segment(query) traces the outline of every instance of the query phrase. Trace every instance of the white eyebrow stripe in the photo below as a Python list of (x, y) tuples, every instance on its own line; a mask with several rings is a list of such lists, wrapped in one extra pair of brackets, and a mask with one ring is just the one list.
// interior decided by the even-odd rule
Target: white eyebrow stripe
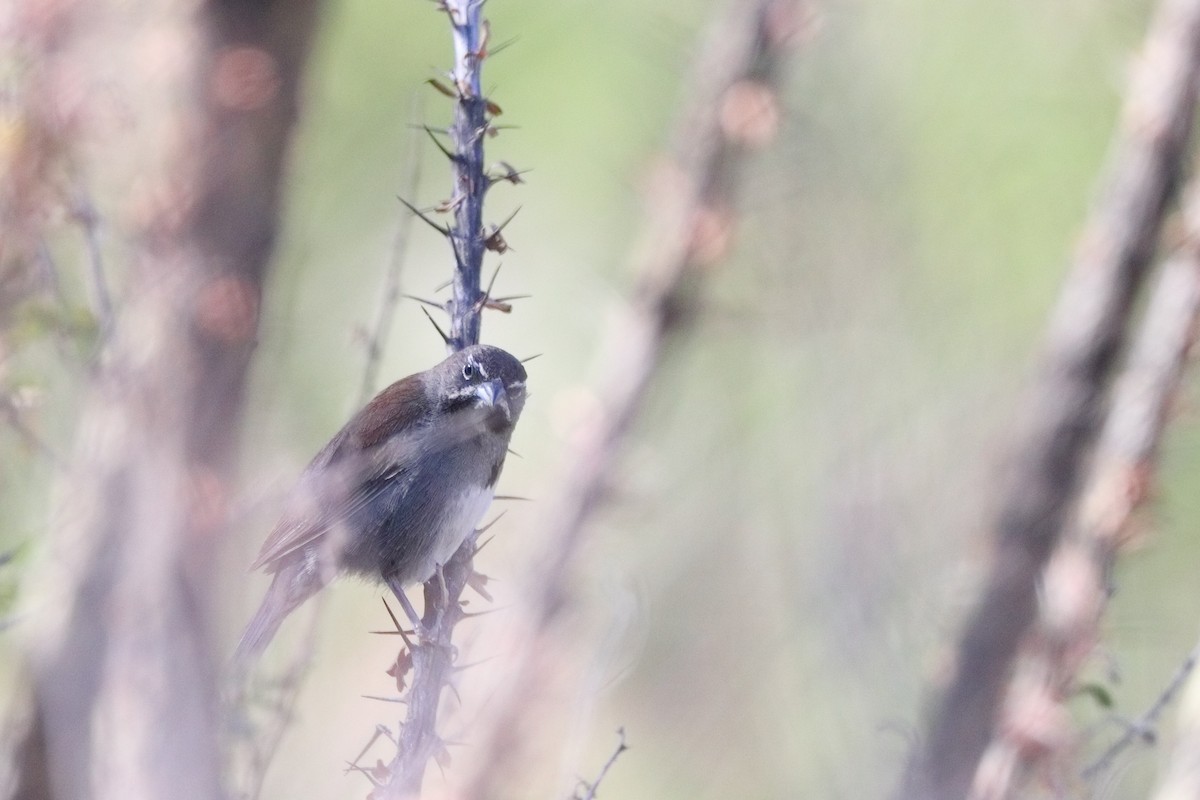
[(524, 388), (526, 384), (526, 381), (520, 381), (516, 382), (513, 382), (509, 384), (510, 387), (517, 388)]
[(486, 379), (489, 377), (487, 372), (481, 363), (472, 356), (468, 356), (468, 362), (474, 365), (476, 369), (478, 369), (482, 377)]

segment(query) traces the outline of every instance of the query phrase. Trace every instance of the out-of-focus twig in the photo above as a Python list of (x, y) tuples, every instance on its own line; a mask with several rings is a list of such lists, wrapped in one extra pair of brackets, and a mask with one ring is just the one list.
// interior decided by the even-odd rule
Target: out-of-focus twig
[(0, 417), (4, 418), (7, 423), (25, 442), (29, 448), (43, 455), (57, 468), (61, 469), (66, 466), (66, 461), (27, 424), (21, 410), (10, 394), (0, 393)]
[[(360, 405), (365, 404), (378, 389), (378, 373), (384, 348), (388, 340), (396, 307), (401, 299), (401, 289), (400, 277), (407, 255), (413, 216), (404, 212), (399, 217), (389, 256), (375, 321), (366, 339), (366, 358), (362, 383), (358, 400)], [(400, 195), (406, 197), (415, 196), (420, 180), (423, 134), (416, 128), (411, 133), (405, 155), (405, 163), (400, 186)], [(413, 115), (419, 113), (420, 106), (415, 97), (409, 108)]]
[[(1186, 686), (1178, 718), (1176, 740), (1164, 770), (1159, 786), (1153, 795), (1153, 800), (1191, 800), (1200, 796), (1200, 672), (1194, 670), (1200, 655), (1200, 645), (1196, 645), (1167, 688), (1172, 696), (1182, 684)], [(1165, 691), (1147, 714), (1139, 721), (1147, 725), (1139, 731), (1132, 728), (1128, 732), (1134, 736), (1153, 728), (1161, 711), (1171, 700)], [(1111, 753), (1118, 743), (1128, 747), (1124, 736), (1110, 750)], [(1105, 755), (1110, 761), (1112, 757), (1107, 751)], [(1154, 717), (1148, 718), (1151, 712), (1156, 712)]]
[(111, 330), (113, 320), (113, 309), (108, 279), (105, 268), (101, 243), (101, 218), (90, 193), (82, 180), (78, 179), (71, 206), (71, 213), (80, 226), (88, 256), (88, 264), (96, 319), (100, 328), (102, 341)]
[[(255, 800), (261, 796), (267, 772), (292, 721), (295, 705), (311, 664), (316, 641), (316, 632), (323, 595), (318, 595), (311, 603), (303, 634), (287, 665), (270, 684), (270, 702), (267, 709), (268, 716), (255, 736), (248, 754), (246, 786), (248, 799)], [(412, 216), (406, 213), (399, 216), (383, 279), (375, 321), (364, 340), (366, 355), (357, 406), (365, 404), (376, 391), (379, 369), (390, 332), (395, 309), (400, 299), (400, 276), (407, 255)], [(409, 138), (399, 190), (402, 196), (414, 195), (419, 183), (423, 136), (417, 129)], [(418, 112), (419, 103), (415, 97), (409, 109), (414, 115)]]
[(1124, 104), (1120, 128), (1100, 195), (1093, 208), (1050, 325), (1040, 368), (1014, 449), (1009, 482), (1001, 496), (993, 526), (996, 550), (983, 593), (961, 636), (952, 678), (934, 712), (929, 732), (901, 787), (900, 796), (925, 800), (958, 800), (967, 796), (999, 716), (999, 710), (1014, 658), (1036, 615), (1038, 581), (1058, 541), (1074, 499), (1089, 448), (1096, 438), (1110, 375), (1125, 338), (1134, 300), (1145, 278), (1166, 208), (1180, 179), (1183, 156), (1192, 128), (1200, 63), (1200, 1), (1163, 0), (1152, 22)]
[(581, 779), (579, 789), (584, 790), (581, 796), (577, 790), (575, 797), (579, 800), (595, 800), (601, 784), (609, 771), (623, 753), (629, 748), (626, 742), (625, 731), (623, 727), (618, 729), (618, 744), (602, 767), (594, 780), (589, 783)]
[(529, 702), (553, 652), (554, 628), (569, 599), (573, 563), (579, 553), (587, 525), (600, 503), (626, 435), (643, 402), (666, 345), (692, 312), (703, 269), (726, 255), (736, 220), (734, 200), (743, 154), (772, 140), (780, 114), (777, 92), (785, 50), (807, 20), (805, 3), (789, 0), (737, 0), (713, 26), (699, 58), (673, 157), (665, 161), (649, 194), (649, 210), (641, 245), (634, 257), (636, 287), (627, 307), (608, 331), (602, 344), (601, 414), (566, 460), (559, 485), (551, 493), (543, 523), (549, 544), (528, 584), (533, 594), (517, 612), (516, 652), (520, 654), (495, 704), (481, 755), (463, 796), (485, 799), (500, 791), (505, 775), (517, 770)]
[(315, 649), (318, 616), (314, 611), (307, 622), (304, 633), (288, 666), (274, 683), (272, 688), (275, 701), (263, 731), (256, 736), (253, 748), (249, 755), (248, 775), (246, 783), (246, 797), (250, 800), (257, 800), (261, 797), (267, 773), (294, 718), (294, 709), (312, 661), (312, 655)]
[[(1113, 397), (1078, 503), (1059, 546), (1048, 563), (1042, 582), (1038, 620), (1020, 660), (995, 734), (974, 781), (973, 795), (978, 798), (1004, 798), (1017, 788), (1022, 777), (1070, 741), (1069, 714), (1063, 705), (1074, 692), (1076, 675), (1093, 651), (1108, 594), (1108, 574), (1138, 506), (1150, 495), (1158, 450), (1200, 319), (1200, 185), (1192, 183), (1185, 194), (1185, 240), (1164, 265)], [(1097, 770), (1089, 767), (1083, 778), (1093, 777)]]
[(1089, 781), (1096, 779), (1112, 766), (1116, 758), (1136, 741), (1157, 741), (1158, 737), (1156, 727), (1163, 714), (1183, 688), (1194, 671), (1200, 657), (1200, 645), (1196, 645), (1188, 654), (1150, 707), (1139, 718), (1124, 723), (1126, 731), (1118, 739), (1111, 743), (1105, 751), (1082, 770), (1082, 777)]

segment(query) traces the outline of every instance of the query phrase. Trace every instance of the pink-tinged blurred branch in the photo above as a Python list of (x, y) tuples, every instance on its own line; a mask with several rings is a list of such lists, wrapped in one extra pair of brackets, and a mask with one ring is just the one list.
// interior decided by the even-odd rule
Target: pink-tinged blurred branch
[(667, 342), (681, 330), (693, 311), (705, 268), (726, 256), (736, 223), (735, 194), (745, 153), (772, 141), (780, 119), (778, 92), (784, 54), (807, 20), (805, 4), (788, 0), (738, 0), (717, 20), (699, 57), (673, 155), (664, 160), (648, 198), (648, 216), (634, 260), (636, 286), (628, 304), (604, 336), (602, 373), (597, 385), (602, 402), (600, 415), (587, 432), (586, 442), (565, 456), (562, 478), (550, 493), (543, 523), (549, 544), (530, 583), (532, 596), (516, 611), (520, 660), (512, 665), (508, 680), (493, 708), (481, 755), (463, 796), (482, 799), (500, 794), (506, 776), (518, 771), (530, 709), (554, 651), (555, 626), (570, 601), (572, 574), (591, 518), (601, 504), (624, 441), (660, 365)]
[[(1060, 544), (1043, 574), (1037, 623), (1026, 644), (1001, 714), (1000, 723), (975, 777), (972, 797), (999, 800), (1019, 789), (1023, 778), (1062, 750), (1071, 742), (1070, 715), (1064, 705), (1077, 688), (1076, 676), (1094, 650), (1109, 591), (1108, 580), (1121, 542), (1127, 537), (1133, 514), (1151, 493), (1158, 451), (1200, 319), (1200, 197), (1194, 184), (1188, 190), (1184, 212), (1185, 240), (1163, 267), (1126, 365), (1118, 381), (1079, 501)], [(1132, 731), (1082, 777), (1090, 780), (1139, 734)]]
[(925, 800), (959, 800), (967, 796), (997, 722), (1014, 659), (1036, 616), (1038, 583), (1063, 530), (1083, 476), (1087, 455), (1099, 431), (1107, 388), (1126, 335), (1135, 298), (1146, 276), (1164, 215), (1182, 173), (1182, 162), (1193, 124), (1200, 63), (1200, 1), (1164, 0), (1157, 10), (1134, 71), (1101, 192), (1093, 208), (1051, 322), (1040, 367), (1012, 455), (1011, 472), (992, 525), (995, 539), (993, 562), (983, 593), (959, 641), (954, 673), (937, 706), (920, 753), (905, 778), (900, 796)]
[[(54, 593), (50, 609), (40, 616), (31, 655), (37, 714), (24, 748), (23, 786), (38, 787), (43, 798), (222, 798), (216, 671), (223, 658), (212, 647), (210, 605), (217, 594), (211, 569), (225, 533), (247, 366), (255, 345), (263, 280), (277, 231), (284, 162), (298, 113), (299, 83), (316, 28), (318, 0), (210, 0), (197, 9), (200, 29), (188, 76), (195, 93), (173, 122), (184, 138), (170, 174), (158, 177), (164, 189), (131, 248), (130, 289), (84, 401), (71, 469), (59, 490), (51, 546), (55, 555), (38, 585)], [(180, 30), (178, 44), (193, 41)]]

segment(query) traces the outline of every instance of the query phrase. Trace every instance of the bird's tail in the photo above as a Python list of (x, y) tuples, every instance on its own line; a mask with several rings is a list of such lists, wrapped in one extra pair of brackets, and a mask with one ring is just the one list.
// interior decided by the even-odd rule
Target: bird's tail
[(252, 668), (276, 634), (283, 619), (314, 592), (295, 592), (293, 578), (285, 568), (276, 574), (258, 609), (241, 636), (232, 660), (233, 675), (245, 676)]

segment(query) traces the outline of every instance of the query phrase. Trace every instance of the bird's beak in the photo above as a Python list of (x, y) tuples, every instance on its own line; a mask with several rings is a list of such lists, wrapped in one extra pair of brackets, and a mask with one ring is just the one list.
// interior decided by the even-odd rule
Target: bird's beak
[(496, 379), (486, 383), (480, 384), (475, 388), (475, 394), (482, 406), (502, 410), (507, 418), (511, 415), (506, 391), (501, 380)]

